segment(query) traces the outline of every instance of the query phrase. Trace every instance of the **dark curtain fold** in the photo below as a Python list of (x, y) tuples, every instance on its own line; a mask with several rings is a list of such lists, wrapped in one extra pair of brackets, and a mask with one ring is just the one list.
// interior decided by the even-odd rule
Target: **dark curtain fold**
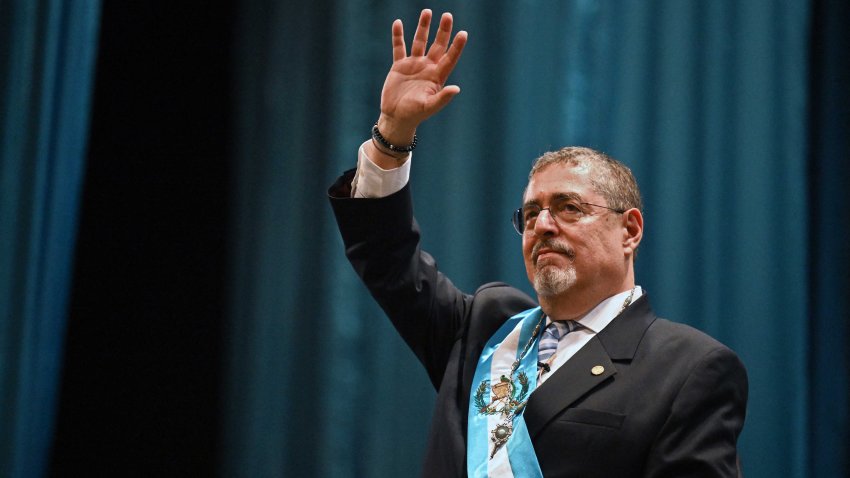
[[(812, 63), (810, 28), (844, 7), (812, 8), (808, 2), (659, 1), (488, 2), (320, 1), (307, 4), (253, 0), (242, 3), (235, 62), (236, 120), (230, 315), (222, 476), (412, 476), (417, 472), (434, 394), (425, 376), (347, 265), (324, 195), (337, 173), (354, 166), (357, 149), (377, 116), (381, 83), (390, 64), (390, 23), (402, 17), (409, 39), (422, 6), (454, 12), (457, 26), (470, 32), (470, 42), (452, 79), (463, 91), (445, 111), (419, 128), (420, 145), (413, 159), (412, 187), (425, 245), (457, 285), (469, 292), (484, 281), (503, 280), (529, 290), (521, 264), (520, 243), (507, 218), (519, 200), (531, 161), (540, 153), (569, 144), (588, 145), (612, 154), (632, 167), (645, 194), (647, 228), (636, 274), (662, 315), (709, 332), (739, 352), (750, 373), (750, 406), (740, 446), (746, 477), (846, 476), (846, 464), (834, 455), (847, 439), (846, 332), (830, 337), (831, 330), (846, 330), (846, 226), (834, 226), (844, 203), (840, 185), (846, 184), (846, 141), (813, 139), (810, 131), (819, 124), (847, 136), (846, 120), (823, 110), (837, 96), (846, 99), (846, 81), (816, 86), (830, 65), (847, 63), (839, 43)], [(840, 35), (841, 21), (830, 19), (825, 36)], [(830, 293), (814, 284), (831, 283)], [(814, 448), (837, 438), (832, 447)]]
[(38, 1), (14, 0), (0, 3), (0, 132), (0, 475), (11, 477), (42, 476), (45, 472), (54, 424), (57, 389), (61, 363), (71, 268), (84, 163), (99, 14), (99, 1)]
[(848, 54), (850, 50), (850, 3), (839, 0), (820, 0), (814, 2), (811, 29), (809, 152), (809, 195), (810, 207), (806, 213), (810, 218), (809, 232), (812, 238), (809, 259), (811, 266), (808, 284), (811, 307), (809, 371), (812, 385), (809, 391), (811, 413), (807, 433), (810, 438), (810, 476), (850, 476), (850, 450), (847, 444), (850, 439), (850, 406), (847, 399), (850, 394), (850, 328), (847, 321), (850, 316), (850, 301), (846, 292), (850, 289), (850, 230), (845, 211), (850, 201), (850, 69)]

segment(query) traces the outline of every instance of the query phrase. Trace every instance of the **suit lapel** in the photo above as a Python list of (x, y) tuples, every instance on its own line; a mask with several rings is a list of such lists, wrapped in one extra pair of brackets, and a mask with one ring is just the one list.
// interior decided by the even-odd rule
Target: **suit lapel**
[(612, 360), (632, 360), (647, 329), (656, 318), (649, 302), (648, 295), (644, 294), (624, 311), (622, 315), (614, 320), (601, 332), (597, 336)]
[(602, 331), (591, 339), (588, 343), (563, 365), (545, 382), (532, 393), (524, 412), (526, 423), (532, 439), (557, 415), (576, 401), (616, 375), (617, 371), (614, 361), (628, 361), (632, 359), (647, 328), (655, 318), (648, 301), (648, 297), (643, 295), (619, 317), (614, 320)]
[[(542, 428), (555, 416), (562, 410), (616, 373), (615, 367), (598, 338), (594, 338), (556, 371), (554, 375), (545, 382), (532, 393), (524, 413), (530, 436), (532, 440)], [(592, 371), (596, 366), (602, 366), (602, 374), (594, 375)]]

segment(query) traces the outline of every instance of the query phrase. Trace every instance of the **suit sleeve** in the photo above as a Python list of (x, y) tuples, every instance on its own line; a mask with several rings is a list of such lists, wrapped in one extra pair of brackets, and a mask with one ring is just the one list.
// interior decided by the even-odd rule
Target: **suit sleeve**
[(354, 170), (343, 175), (329, 190), (330, 201), (344, 242), (346, 256), (372, 295), (389, 317), (396, 329), (424, 366), (435, 388), (439, 387), (451, 349), (463, 326), (472, 298), (455, 287), (449, 279), (439, 272), (435, 260), (420, 248), (420, 232), (413, 215), (409, 185), (398, 192), (383, 198), (363, 199), (351, 199), (349, 186)]
[(726, 347), (713, 349), (705, 355), (693, 369), (676, 396), (669, 416), (655, 440), (648, 458), (645, 476), (654, 478), (669, 477), (738, 477), (737, 458), (737, 440), (744, 423), (747, 399), (747, 376), (743, 365), (735, 354)]

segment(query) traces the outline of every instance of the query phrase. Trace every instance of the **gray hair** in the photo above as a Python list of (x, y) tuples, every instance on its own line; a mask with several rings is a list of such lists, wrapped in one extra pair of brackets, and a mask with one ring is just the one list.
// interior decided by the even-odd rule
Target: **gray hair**
[(588, 167), (591, 172), (591, 183), (595, 191), (606, 199), (608, 207), (623, 211), (633, 208), (642, 209), (642, 203), (639, 189), (636, 181), (630, 169), (622, 163), (603, 153), (587, 147), (568, 146), (556, 151), (546, 153), (536, 159), (529, 174), (529, 182), (536, 173), (553, 164), (563, 164), (571, 166), (581, 166)]

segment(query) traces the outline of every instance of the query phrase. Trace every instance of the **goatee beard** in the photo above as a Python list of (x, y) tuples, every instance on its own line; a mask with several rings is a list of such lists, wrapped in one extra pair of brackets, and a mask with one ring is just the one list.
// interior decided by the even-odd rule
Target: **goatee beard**
[(571, 265), (566, 268), (560, 268), (553, 266), (545, 266), (537, 271), (535, 275), (534, 288), (538, 295), (544, 297), (552, 297), (565, 292), (576, 283), (576, 271)]
[(553, 239), (546, 239), (536, 244), (533, 249), (532, 254), (535, 267), (539, 266), (538, 261), (539, 250), (545, 248), (563, 254), (569, 259), (570, 263), (566, 268), (561, 268), (551, 265), (544, 265), (538, 268), (535, 274), (533, 286), (538, 295), (542, 297), (552, 297), (567, 291), (571, 287), (576, 283), (576, 272), (572, 262), (576, 257), (575, 251), (566, 244), (560, 242)]

